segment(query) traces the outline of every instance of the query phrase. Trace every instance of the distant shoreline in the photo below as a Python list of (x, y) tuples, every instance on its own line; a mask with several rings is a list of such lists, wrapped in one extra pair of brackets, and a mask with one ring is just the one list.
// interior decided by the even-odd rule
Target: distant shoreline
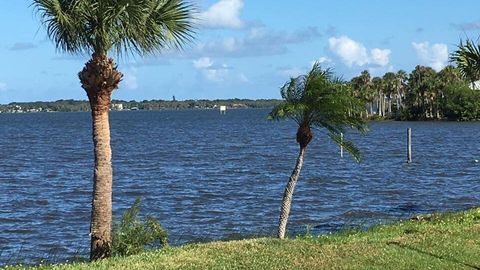
[[(271, 108), (281, 103), (281, 100), (275, 99), (218, 99), (216, 100), (185, 100), (181, 101), (173, 100), (152, 100), (136, 101), (112, 100), (111, 107), (111, 111), (132, 111), (141, 110), (145, 111), (160, 110), (200, 109), (219, 109), (220, 106), (225, 106), (230, 109), (247, 108)], [(48, 112), (86, 112), (90, 111), (90, 105), (88, 101), (84, 100), (57, 100), (59, 101), (45, 102), (13, 102), (8, 104), (0, 105), (0, 113), (25, 113)]]
[[(219, 110), (216, 108), (177, 108), (179, 109), (171, 108), (162, 108), (164, 109), (141, 110), (110, 110), (111, 113), (134, 112), (149, 112), (170, 111), (206, 111)], [(0, 112), (0, 116), (2, 114), (36, 114), (59, 113), (89, 113), (92, 111), (88, 110), (90, 111), (41, 111), (31, 112), (27, 111), (23, 112)], [(274, 107), (256, 107), (234, 108), (230, 108), (229, 106), (228, 110), (253, 110), (270, 109)], [(390, 119), (383, 119), (379, 121), (394, 121), (396, 120)]]

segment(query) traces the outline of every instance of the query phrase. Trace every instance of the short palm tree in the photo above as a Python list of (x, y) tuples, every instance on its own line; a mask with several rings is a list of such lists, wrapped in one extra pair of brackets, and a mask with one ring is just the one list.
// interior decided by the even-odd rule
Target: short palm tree
[(120, 55), (136, 54), (141, 55), (157, 53), (166, 48), (179, 48), (192, 39), (193, 7), (190, 3), (180, 0), (33, 0), (33, 4), (47, 30), (48, 35), (60, 51), (74, 54), (91, 55), (91, 59), (86, 64), (83, 70), (78, 74), (82, 87), (86, 92), (91, 106), (93, 127), (93, 136), (95, 163), (94, 167), (91, 227), (91, 244), (90, 259), (95, 260), (110, 257), (112, 213), (112, 174), (109, 117), (109, 111), (112, 91), (118, 88), (123, 75), (118, 71), (115, 63), (107, 54), (112, 53)]
[(355, 128), (363, 133), (367, 131), (367, 126), (360, 116), (364, 108), (364, 104), (358, 99), (354, 97), (349, 85), (334, 76), (330, 69), (322, 69), (319, 63), (315, 63), (311, 70), (307, 75), (303, 75), (296, 78), (291, 78), (281, 89), (281, 94), (284, 102), (274, 108), (269, 115), (269, 119), (273, 120), (288, 119), (294, 120), (298, 125), (296, 140), (300, 147), (298, 156), (295, 167), (290, 177), (284, 192), (279, 221), (278, 236), (281, 240), (285, 237), (287, 224), (291, 206), (294, 189), (297, 182), (303, 165), (305, 152), (307, 146), (313, 138), (312, 127), (323, 128), (329, 131), (329, 137), (336, 143), (342, 146), (358, 161), (360, 161), (360, 152), (352, 142), (343, 139), (342, 135), (347, 127)]
[(451, 61), (456, 63), (458, 68), (463, 76), (471, 82), (473, 89), (475, 86), (475, 82), (480, 80), (480, 43), (476, 44), (472, 39), (468, 39), (464, 42), (461, 40), (455, 51), (451, 54), (450, 59)]

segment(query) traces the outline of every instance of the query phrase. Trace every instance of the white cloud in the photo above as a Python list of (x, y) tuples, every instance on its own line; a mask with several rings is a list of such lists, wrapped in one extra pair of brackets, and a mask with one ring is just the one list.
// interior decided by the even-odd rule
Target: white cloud
[(292, 31), (277, 31), (268, 29), (264, 27), (254, 27), (245, 32), (245, 36), (235, 37), (227, 37), (220, 40), (213, 40), (199, 43), (193, 50), (189, 51), (186, 57), (197, 58), (207, 55), (217, 57), (251, 57), (286, 54), (289, 50), (289, 45), (311, 42), (322, 35), (316, 27), (309, 27)]
[(282, 76), (283, 77), (288, 77), (293, 78), (297, 77), (301, 75), (307, 74), (316, 62), (321, 63), (322, 67), (329, 66), (329, 64), (333, 62), (332, 59), (323, 56), (323, 57), (318, 58), (317, 60), (311, 61), (303, 66), (299, 67), (298, 66), (294, 66), (278, 67), (277, 70), (278, 74)]
[(366, 48), (362, 44), (358, 43), (351, 39), (345, 36), (339, 38), (331, 37), (328, 41), (330, 50), (340, 57), (345, 64), (350, 67), (354, 65), (362, 66), (368, 63), (368, 56)]
[(213, 60), (208, 57), (202, 57), (196, 60), (193, 60), (193, 66), (200, 71), (207, 80), (213, 82), (221, 82), (225, 80), (225, 79), (229, 74), (229, 67), (225, 64), (219, 65), (215, 65)]
[(235, 29), (243, 27), (244, 23), (240, 18), (241, 11), (244, 5), (243, 0), (221, 0), (209, 7), (206, 11), (199, 14), (199, 23), (205, 27), (214, 28), (231, 28)]
[(384, 75), (385, 73), (390, 72), (394, 72), (395, 70), (393, 66), (391, 65), (387, 66), (374, 66), (368, 67), (368, 69), (369, 73), (373, 76), (378, 76), (380, 77)]
[(218, 83), (228, 83), (226, 84), (235, 83), (240, 83), (242, 84), (250, 82), (249, 78), (243, 73), (234, 72), (233, 68), (225, 64), (218, 64), (213, 60), (209, 57), (202, 57), (192, 61), (193, 67), (197, 69), (202, 78), (209, 82)]
[(445, 67), (448, 62), (448, 48), (446, 44), (439, 43), (430, 45), (429, 42), (422, 42), (420, 43), (412, 42), (412, 45), (417, 54), (418, 58), (419, 58), (423, 65), (429, 66), (438, 71)]
[(329, 58), (327, 57), (326, 57), (320, 57), (317, 61), (317, 62), (322, 63), (328, 63), (333, 61)]
[(228, 66), (224, 65), (220, 66), (222, 67), (205, 69), (204, 74), (207, 79), (208, 80), (214, 82), (221, 82), (225, 80), (225, 78), (228, 74)]
[(126, 88), (130, 90), (133, 90), (138, 89), (138, 82), (136, 74), (137, 74), (137, 69), (133, 67), (131, 68), (129, 68), (125, 71), (124, 72), (123, 82)]
[(193, 61), (193, 63), (194, 67), (198, 69), (207, 68), (211, 67), (213, 65), (213, 61), (208, 57), (203, 57)]
[(0, 92), (8, 91), (7, 90), (7, 84), (6, 83), (0, 82)]
[(381, 49), (375, 48), (368, 52), (367, 48), (361, 43), (353, 40), (346, 36), (342, 36), (338, 38), (334, 37), (329, 38), (329, 49), (342, 60), (343, 63), (349, 67), (355, 66), (363, 66), (368, 64), (372, 64), (382, 66), (388, 65), (391, 52), (389, 49)]
[(278, 70), (280, 75), (284, 77), (289, 77), (294, 78), (306, 73), (304, 68), (294, 67), (285, 67), (283, 68), (279, 68)]
[(322, 66), (329, 63), (332, 63), (332, 59), (323, 56), (318, 59), (310, 62), (310, 67), (313, 67), (314, 64), (317, 63), (321, 64)]
[(385, 66), (389, 63), (389, 59), (391, 52), (389, 49), (381, 49), (375, 48), (371, 50), (371, 62), (373, 63), (381, 66)]

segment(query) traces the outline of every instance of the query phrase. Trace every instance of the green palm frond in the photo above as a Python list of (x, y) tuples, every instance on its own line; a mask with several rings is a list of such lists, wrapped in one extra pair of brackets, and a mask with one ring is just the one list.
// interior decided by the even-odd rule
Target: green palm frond
[(480, 79), (480, 43), (475, 44), (474, 40), (468, 39), (464, 42), (461, 40), (456, 50), (452, 53), (450, 57), (450, 61), (455, 62), (461, 73), (463, 77), (468, 79), (472, 82), (476, 81)]
[(303, 91), (305, 83), (305, 76), (301, 76), (296, 78), (291, 78), (290, 81), (285, 84), (281, 89), (281, 95), (283, 99), (289, 103), (300, 103), (304, 95), (304, 91)]
[[(287, 118), (293, 120), (300, 126), (323, 128), (327, 129), (332, 134), (331, 139), (337, 139), (332, 135), (344, 133), (346, 128), (352, 128), (364, 133), (368, 131), (365, 121), (360, 117), (365, 107), (364, 101), (354, 95), (351, 85), (347, 83), (341, 78), (335, 76), (331, 69), (322, 69), (319, 63), (315, 63), (312, 68), (307, 74), (290, 79), (281, 89), (281, 94), (284, 102), (273, 108), (268, 118), (272, 120), (279, 120)], [(346, 150), (350, 149), (356, 160), (360, 160), (355, 147), (351, 142), (345, 141), (344, 146)]]
[(354, 143), (345, 139), (343, 135), (343, 139), (340, 133), (329, 133), (329, 137), (338, 145), (343, 147), (357, 162), (361, 162), (361, 154), (360, 150), (356, 147)]
[(100, 1), (94, 0), (33, 0), (32, 5), (40, 16), (42, 22), (46, 27), (48, 36), (53, 40), (59, 50), (71, 53), (86, 53), (107, 54), (110, 50), (119, 55), (134, 53), (142, 55), (158, 52), (168, 48), (181, 48), (186, 44), (192, 41), (194, 33), (194, 18), (195, 9), (193, 5), (187, 1), (181, 0), (104, 0)]
[(81, 1), (40, 0), (33, 0), (32, 4), (36, 10), (46, 28), (47, 34), (55, 44), (58, 49), (64, 51), (78, 52), (84, 50), (83, 46), (85, 45), (86, 41), (81, 33), (81, 27), (78, 22), (80, 17), (85, 17), (82, 11), (84, 8)]
[(281, 120), (287, 118), (294, 120), (297, 124), (301, 123), (303, 119), (303, 115), (302, 113), (305, 109), (305, 105), (301, 103), (282, 103), (277, 106), (273, 108), (271, 112), (269, 113), (268, 118), (270, 120), (277, 120), (275, 121)]

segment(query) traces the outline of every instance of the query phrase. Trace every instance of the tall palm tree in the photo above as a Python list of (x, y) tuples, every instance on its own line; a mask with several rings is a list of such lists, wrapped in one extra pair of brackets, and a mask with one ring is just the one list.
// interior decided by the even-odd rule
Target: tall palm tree
[(403, 99), (405, 98), (407, 87), (408, 74), (403, 70), (399, 70), (396, 74), (396, 87), (395, 85), (396, 91), (396, 108), (398, 114), (402, 108), (403, 110)]
[(431, 105), (435, 98), (435, 92), (434, 94), (435, 85), (437, 82), (437, 74), (435, 70), (430, 67), (420, 66), (416, 66), (414, 70), (410, 73), (408, 81), (408, 87), (410, 91), (407, 96), (406, 101), (409, 106), (408, 106), (412, 113), (413, 118), (417, 120), (424, 120), (430, 117), (431, 109)]
[(475, 82), (480, 80), (480, 42), (476, 44), (472, 39), (468, 39), (464, 42), (461, 40), (455, 51), (450, 55), (450, 60), (456, 63), (462, 75), (471, 82), (473, 88), (475, 89)]
[(370, 73), (366, 70), (363, 70), (360, 75), (351, 79), (351, 83), (356, 97), (360, 98), (369, 104), (369, 109), (365, 108), (365, 114), (368, 119), (369, 115), (373, 115), (373, 106), (374, 96), (372, 92), (372, 85)]
[(385, 117), (385, 105), (384, 107), (385, 100), (385, 96), (384, 92), (385, 84), (382, 78), (380, 77), (374, 77), (372, 80), (372, 88), (373, 88), (377, 106), (377, 115), (381, 117)]
[(40, 16), (42, 24), (46, 27), (47, 33), (60, 51), (75, 54), (91, 55), (91, 59), (86, 64), (82, 71), (78, 74), (82, 87), (86, 92), (90, 103), (93, 127), (93, 138), (95, 163), (94, 167), (91, 226), (91, 244), (90, 259), (95, 260), (110, 257), (112, 212), (112, 174), (109, 117), (109, 111), (112, 91), (118, 88), (123, 75), (117, 70), (117, 66), (107, 54), (112, 53), (117, 55), (134, 54), (145, 55), (159, 52), (166, 48), (181, 48), (184, 44), (192, 39), (193, 29), (193, 6), (188, 2), (180, 0), (33, 0), (33, 5)]
[(300, 147), (298, 156), (295, 167), (290, 177), (284, 192), (279, 220), (278, 235), (280, 239), (284, 239), (292, 201), (294, 189), (299, 177), (303, 164), (305, 152), (307, 146), (313, 138), (311, 127), (326, 128), (329, 132), (329, 137), (336, 143), (341, 145), (358, 161), (360, 161), (360, 153), (353, 143), (342, 139), (345, 127), (352, 127), (364, 132), (368, 131), (366, 125), (360, 116), (364, 108), (364, 104), (358, 99), (354, 97), (349, 85), (334, 77), (330, 69), (322, 69), (319, 63), (315, 63), (311, 70), (307, 75), (303, 75), (296, 78), (291, 78), (281, 89), (281, 94), (284, 102), (274, 108), (269, 115), (269, 119), (278, 120), (287, 118), (295, 121), (298, 125), (296, 140)]
[(387, 111), (390, 117), (391, 117), (392, 111), (392, 99), (395, 94), (396, 80), (396, 74), (392, 72), (386, 72), (382, 78), (382, 79), (384, 83), (384, 88), (388, 103)]
[(435, 104), (435, 115), (436, 119), (440, 119), (444, 116), (444, 112), (446, 103), (446, 98), (445, 94), (452, 85), (457, 85), (464, 82), (467, 83), (467, 81), (463, 79), (461, 74), (458, 68), (454, 67), (455, 66), (448, 65), (439, 72), (438, 71), (437, 78), (436, 88), (435, 90), (437, 97)]

